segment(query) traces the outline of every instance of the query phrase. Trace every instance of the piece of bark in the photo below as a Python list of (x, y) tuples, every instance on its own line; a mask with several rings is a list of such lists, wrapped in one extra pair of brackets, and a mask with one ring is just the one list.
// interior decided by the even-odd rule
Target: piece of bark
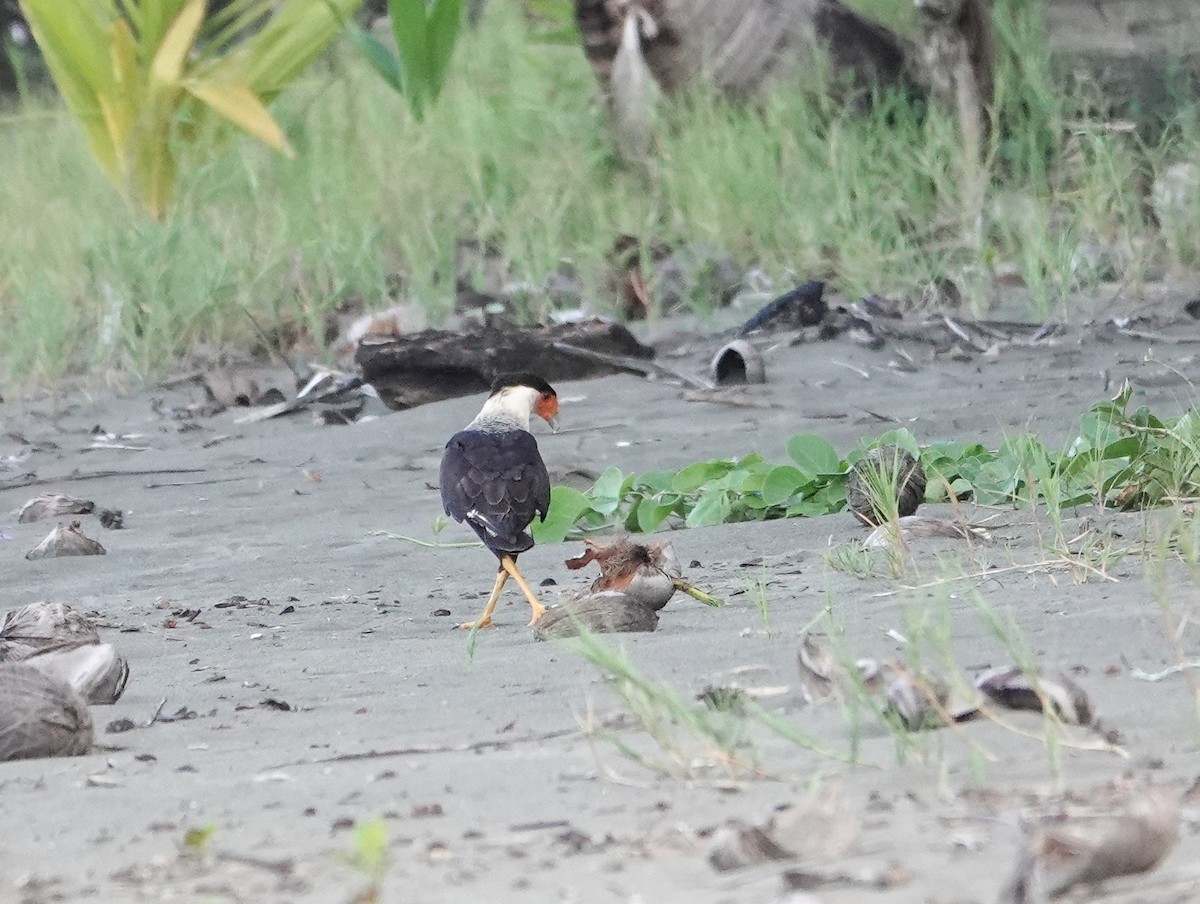
[(1054, 898), (1064, 895), (1077, 886), (1097, 884), (1113, 878), (1146, 872), (1156, 868), (1178, 842), (1181, 818), (1179, 793), (1169, 787), (1150, 787), (1135, 792), (1122, 809), (1113, 813), (1094, 815), (1066, 815), (1032, 826), (1022, 847), (1014, 875), (1000, 895), (1000, 904), (1031, 904), (1047, 896)]
[(486, 392), (497, 373), (533, 370), (550, 382), (590, 378), (624, 371), (598, 358), (574, 355), (554, 347), (559, 342), (614, 356), (649, 360), (654, 350), (641, 344), (623, 325), (596, 319), (580, 322), (538, 327), (504, 329), (478, 328), (462, 332), (427, 330), (405, 336), (375, 340), (363, 339), (354, 357), (365, 382), (370, 383), (390, 409), (405, 409), (435, 401)]
[(44, 673), (65, 683), (91, 704), (105, 705), (115, 703), (123, 693), (129, 677), (129, 668), (126, 660), (118, 654), (112, 645), (104, 643), (82, 646), (66, 647), (44, 651), (26, 659), (26, 663)]
[(93, 725), (84, 700), (66, 684), (24, 663), (0, 665), (0, 762), (33, 758), (82, 755), (90, 750), (93, 740)]
[(22, 506), (18, 518), (19, 523), (28, 523), (43, 519), (72, 514), (87, 514), (93, 512), (95, 505), (92, 501), (60, 494), (46, 493), (32, 498)]
[(105, 555), (106, 551), (100, 543), (83, 534), (80, 522), (76, 521), (65, 527), (59, 523), (42, 542), (24, 556), (28, 560), (73, 556)]
[(543, 640), (578, 636), (582, 629), (595, 633), (653, 632), (656, 628), (659, 618), (657, 613), (621, 592), (609, 590), (590, 593), (547, 610), (533, 627), (536, 639)]
[(0, 662), (18, 661), (48, 650), (66, 649), (100, 643), (99, 633), (91, 619), (66, 604), (54, 602), (37, 602), (6, 612), (0, 624)]

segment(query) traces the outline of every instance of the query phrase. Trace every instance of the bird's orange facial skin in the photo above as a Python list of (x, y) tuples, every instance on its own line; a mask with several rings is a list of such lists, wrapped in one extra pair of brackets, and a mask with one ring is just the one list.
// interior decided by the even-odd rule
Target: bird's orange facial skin
[(536, 404), (535, 408), (536, 414), (548, 422), (552, 422), (559, 412), (559, 407), (556, 395), (548, 393), (544, 393)]

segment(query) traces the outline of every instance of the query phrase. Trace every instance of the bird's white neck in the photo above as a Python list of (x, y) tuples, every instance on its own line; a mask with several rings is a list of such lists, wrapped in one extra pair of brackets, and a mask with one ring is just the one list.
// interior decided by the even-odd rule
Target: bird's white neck
[(509, 386), (488, 398), (479, 414), (469, 426), (478, 429), (517, 428), (529, 431), (531, 415), (540, 397), (540, 393), (534, 388), (523, 386)]

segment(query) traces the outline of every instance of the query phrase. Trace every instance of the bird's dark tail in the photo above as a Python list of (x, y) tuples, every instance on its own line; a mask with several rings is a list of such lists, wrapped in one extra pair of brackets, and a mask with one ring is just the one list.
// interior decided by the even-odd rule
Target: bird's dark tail
[(481, 539), (486, 547), (499, 557), (508, 555), (513, 557), (530, 549), (536, 544), (529, 531), (516, 529), (502, 520), (487, 519), (477, 513), (470, 513), (465, 520)]

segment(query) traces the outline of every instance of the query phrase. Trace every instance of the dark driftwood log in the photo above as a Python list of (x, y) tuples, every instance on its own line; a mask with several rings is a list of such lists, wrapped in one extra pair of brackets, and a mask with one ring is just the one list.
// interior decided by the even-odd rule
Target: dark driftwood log
[(656, 629), (659, 618), (658, 614), (638, 601), (619, 591), (603, 591), (592, 593), (547, 610), (534, 626), (535, 637), (540, 640), (578, 636), (581, 627), (594, 633), (650, 632)]
[[(646, 64), (658, 84), (670, 94), (700, 75), (710, 76), (718, 88), (734, 96), (754, 95), (773, 75), (784, 73), (798, 62), (812, 56), (814, 48), (825, 48), (838, 74), (847, 75), (859, 86), (913, 87), (907, 68), (908, 51), (903, 41), (888, 29), (834, 0), (643, 0), (633, 5), (645, 11), (654, 25), (652, 34), (643, 30), (640, 48)], [(622, 43), (625, 7), (613, 0), (575, 0), (576, 19), (583, 38), (585, 53), (602, 85), (608, 90), (614, 61)]]
[(0, 665), (0, 761), (58, 756), (72, 756), (86, 754), (93, 743), (93, 726), (85, 701), (61, 681), (51, 677), (24, 663)]
[(463, 333), (439, 330), (426, 330), (409, 335), (360, 344), (355, 357), (364, 381), (371, 384), (390, 408), (405, 409), (440, 400), (485, 392), (497, 374), (515, 371), (535, 372), (549, 381), (580, 379), (625, 372), (619, 365), (570, 353), (554, 346), (557, 342), (612, 356), (648, 360), (654, 356), (653, 349), (643, 345), (622, 325), (598, 320), (544, 327), (502, 329), (482, 328)]

